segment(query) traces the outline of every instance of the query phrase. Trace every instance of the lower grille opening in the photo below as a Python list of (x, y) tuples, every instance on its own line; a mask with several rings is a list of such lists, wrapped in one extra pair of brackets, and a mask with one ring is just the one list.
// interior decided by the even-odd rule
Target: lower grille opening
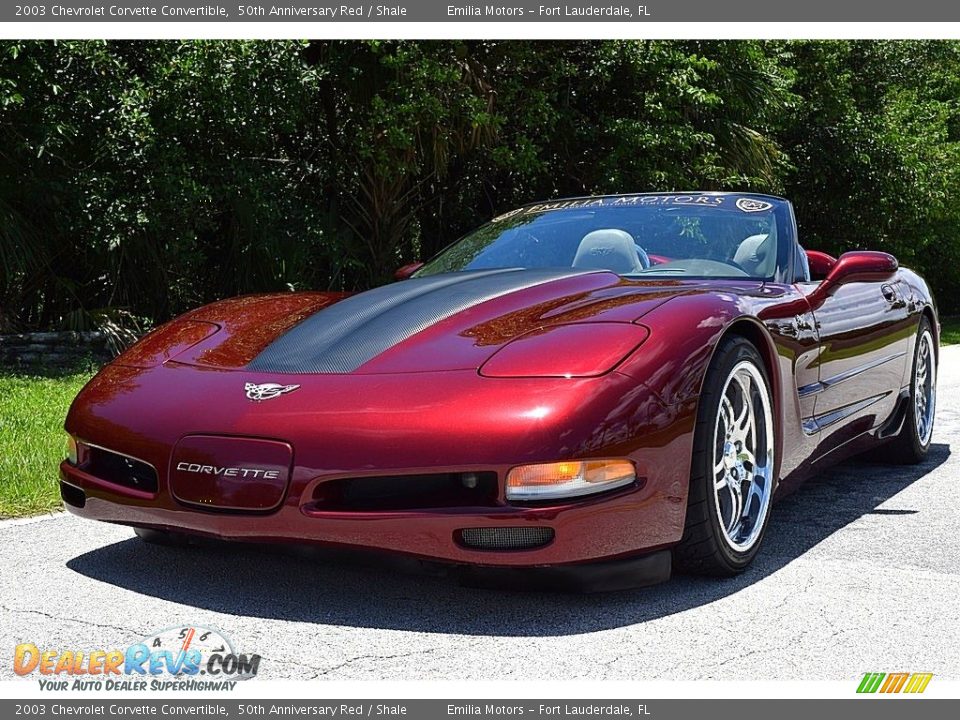
[(467, 472), (387, 476), (337, 479), (321, 483), (314, 492), (314, 500), (318, 509), (333, 511), (387, 511), (450, 507), (495, 506), (498, 492), (497, 476), (496, 472)]
[(502, 550), (520, 550), (538, 548), (546, 545), (553, 540), (555, 533), (551, 527), (491, 527), (489, 528), (469, 528), (458, 531), (458, 542), (463, 546), (474, 549), (497, 551)]
[(133, 458), (96, 447), (88, 446), (88, 458), (84, 463), (82, 469), (90, 475), (115, 484), (146, 492), (156, 493), (158, 486), (157, 473), (151, 465)]
[(60, 482), (60, 488), (61, 498), (64, 503), (73, 507), (82, 508), (85, 506), (86, 497), (84, 491), (76, 487), (64, 482)]

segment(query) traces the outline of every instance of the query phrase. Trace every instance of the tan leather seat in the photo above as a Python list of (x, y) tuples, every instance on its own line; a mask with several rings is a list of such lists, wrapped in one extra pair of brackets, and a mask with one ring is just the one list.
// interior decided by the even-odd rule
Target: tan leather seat
[(754, 277), (767, 277), (772, 276), (775, 262), (775, 244), (770, 234), (757, 234), (746, 238), (741, 242), (736, 251), (733, 260), (749, 274)]
[(589, 233), (582, 238), (572, 264), (574, 268), (595, 269), (606, 269), (621, 274), (629, 274), (641, 271), (643, 266), (639, 258), (634, 238), (627, 232), (619, 229), (599, 229)]

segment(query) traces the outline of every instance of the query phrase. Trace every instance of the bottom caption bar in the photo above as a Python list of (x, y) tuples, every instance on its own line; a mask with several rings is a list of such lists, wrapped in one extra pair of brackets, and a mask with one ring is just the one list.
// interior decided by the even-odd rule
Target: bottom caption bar
[(822, 700), (769, 699), (677, 700), (450, 700), (274, 700), (238, 701), (173, 699), (169, 700), (113, 701), (100, 699), (80, 700), (0, 700), (0, 717), (59, 718), (123, 717), (138, 718), (196, 717), (237, 718), (374, 718), (399, 717), (423, 720), (518, 718), (528, 720), (572, 718), (686, 718), (709, 715), (713, 720), (728, 718), (767, 720), (775, 713), (777, 720), (787, 720), (837, 716), (842, 711), (844, 719), (901, 720), (908, 711), (911, 720), (960, 716), (960, 699), (928, 699), (911, 701), (909, 710), (900, 702), (866, 698), (856, 699)]

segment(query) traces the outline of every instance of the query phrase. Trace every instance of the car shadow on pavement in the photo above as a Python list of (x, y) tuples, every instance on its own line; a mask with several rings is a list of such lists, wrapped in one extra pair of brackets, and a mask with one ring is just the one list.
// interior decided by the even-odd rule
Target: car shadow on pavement
[(168, 548), (147, 545), (133, 537), (69, 559), (68, 568), (90, 578), (149, 596), (218, 613), (339, 626), (498, 636), (562, 636), (633, 625), (696, 607), (732, 595), (777, 571), (843, 527), (870, 513), (894, 522), (910, 508), (878, 508), (883, 503), (949, 459), (949, 445), (934, 444), (923, 464), (915, 466), (889, 466), (854, 460), (832, 468), (777, 503), (764, 545), (750, 569), (736, 578), (720, 580), (679, 575), (658, 586), (598, 595), (583, 595), (467, 588), (459, 585), (452, 578), (426, 572), (416, 561), (388, 562), (363, 554), (334, 554), (215, 543), (190, 548)]

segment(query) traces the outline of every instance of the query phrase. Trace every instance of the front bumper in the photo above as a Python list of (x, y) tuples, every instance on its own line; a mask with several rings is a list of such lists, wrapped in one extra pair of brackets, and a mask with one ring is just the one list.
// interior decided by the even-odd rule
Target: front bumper
[[(66, 509), (80, 517), (131, 526), (174, 531), (217, 539), (273, 543), (306, 543), (380, 550), (457, 564), (500, 567), (525, 567), (615, 560), (660, 549), (675, 542), (674, 520), (677, 514), (678, 499), (660, 497), (654, 489), (638, 485), (593, 498), (549, 506), (527, 507), (471, 507), (392, 511), (325, 511), (291, 497), (278, 510), (265, 514), (206, 511), (183, 506), (162, 491), (155, 496), (102, 481), (65, 462), (61, 466), (61, 489)], [(467, 547), (462, 542), (462, 530), (482, 528), (534, 528), (552, 529), (552, 538), (542, 545), (525, 549), (482, 549)]]
[[(222, 539), (369, 548), (458, 564), (510, 568), (614, 561), (666, 548), (680, 541), (684, 523), (694, 420), (691, 408), (667, 407), (641, 383), (615, 371), (598, 379), (484, 379), (474, 371), (367, 376), (314, 376), (301, 378), (303, 388), (279, 401), (252, 403), (242, 395), (242, 380), (265, 382), (270, 377), (164, 366), (145, 370), (108, 365), (82, 392), (68, 414), (66, 428), (77, 440), (135, 458), (157, 470), (156, 490), (149, 492), (115, 484), (64, 462), (60, 469), (67, 510), (86, 518), (133, 526), (177, 531)], [(179, 501), (169, 487), (175, 448), (188, 435), (279, 440), (293, 448), (290, 478), (279, 502), (255, 513), (202, 508)], [(328, 507), (318, 500), (326, 484), (345, 478), (476, 472), (496, 474), (498, 490), (483, 502), (388, 510), (347, 510)], [(534, 506), (513, 505), (504, 498), (503, 480), (512, 466), (569, 459), (628, 457), (637, 468), (638, 483), (609, 493)], [(552, 540), (528, 549), (495, 550), (466, 547), (460, 540), (464, 528), (551, 528)]]

